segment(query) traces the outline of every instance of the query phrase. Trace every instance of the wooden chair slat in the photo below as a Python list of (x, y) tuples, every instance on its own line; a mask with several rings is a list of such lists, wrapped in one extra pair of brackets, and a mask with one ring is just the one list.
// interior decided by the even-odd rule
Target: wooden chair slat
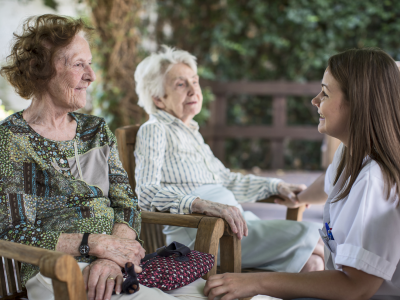
[(9, 293), (14, 294), (18, 293), (17, 292), (15, 280), (14, 270), (12, 262), (12, 260), (7, 258), (6, 257), (4, 267), (5, 265), (6, 274), (8, 285)]
[(163, 234), (162, 229), (162, 225), (155, 225), (159, 227), (159, 229), (157, 229), (157, 243), (159, 244), (166, 245), (166, 236)]
[(6, 297), (7, 295), (7, 289), (6, 285), (5, 270), (3, 261), (3, 257), (0, 256), (0, 299), (2, 299)]
[(142, 224), (141, 233), (141, 238), (144, 242), (143, 247), (146, 251), (146, 254), (151, 253), (152, 253), (151, 250), (153, 248), (149, 247), (151, 246), (151, 241), (148, 241), (148, 233), (147, 235), (148, 230), (147, 227), (143, 226), (145, 224)]
[(152, 247), (148, 250), (152, 252), (148, 252), (151, 253), (155, 252), (157, 246), (156, 242), (154, 238), (154, 224), (149, 224), (149, 226), (147, 228), (147, 238), (149, 242), (149, 246)]
[(16, 278), (17, 291), (19, 292), (23, 290), (22, 285), (21, 279), (20, 275), (21, 263), (15, 260), (13, 260), (14, 270)]
[(153, 225), (154, 224), (142, 224), (142, 238), (144, 241), (144, 249), (145, 249), (147, 254), (152, 253), (156, 251), (158, 245), (154, 242), (152, 234), (153, 230), (154, 232)]
[(134, 173), (135, 175), (135, 161), (136, 160), (132, 159), (135, 148), (136, 136), (139, 129), (140, 125), (135, 125), (131, 126), (127, 126), (123, 127), (117, 129), (115, 133), (117, 139), (119, 156), (121, 161), (124, 168), (128, 174), (129, 181), (133, 191), (135, 190), (136, 183)]
[[(155, 247), (160, 248), (156, 246), (160, 245), (158, 243), (157, 233), (157, 230), (160, 230), (160, 226), (157, 226), (157, 224), (152, 224), (151, 232), (152, 234), (151, 233), (152, 242), (154, 246)], [(161, 247), (164, 245), (159, 246)], [(153, 252), (155, 252), (154, 250)]]

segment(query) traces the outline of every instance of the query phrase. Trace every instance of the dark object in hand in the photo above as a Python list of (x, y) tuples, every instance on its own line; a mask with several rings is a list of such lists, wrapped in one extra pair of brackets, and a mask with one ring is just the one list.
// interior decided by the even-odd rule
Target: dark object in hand
[(138, 280), (137, 275), (134, 269), (134, 264), (130, 262), (127, 262), (125, 266), (125, 270), (126, 278), (122, 284), (122, 293), (128, 294), (132, 294), (136, 292), (140, 289)]

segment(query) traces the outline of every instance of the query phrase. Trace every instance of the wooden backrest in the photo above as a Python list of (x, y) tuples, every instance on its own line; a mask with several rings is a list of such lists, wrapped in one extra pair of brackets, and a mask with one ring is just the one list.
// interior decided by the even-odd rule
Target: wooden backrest
[[(124, 168), (128, 172), (129, 181), (133, 191), (135, 191), (136, 182), (135, 181), (135, 160), (134, 153), (136, 140), (136, 136), (139, 129), (140, 125), (131, 125), (116, 129), (115, 133), (117, 140), (119, 156), (121, 161)], [(141, 232), (141, 238), (144, 242), (144, 247), (147, 253), (152, 253), (162, 246), (166, 245), (166, 240), (165, 236), (162, 232), (162, 225), (156, 224), (142, 223)]]
[(26, 296), (26, 290), (22, 288), (20, 276), (20, 264), (18, 261), (0, 256), (0, 299), (16, 299)]
[(19, 272), (20, 268), (19, 262), (24, 262), (39, 266), (40, 271), (43, 275), (52, 279), (55, 298), (55, 300), (87, 299), (82, 274), (76, 260), (71, 256), (64, 253), (49, 250), (20, 244), (2, 240), (0, 240), (0, 299), (18, 299), (23, 296), (26, 296), (26, 291), (22, 289)]
[(135, 164), (134, 153), (136, 140), (136, 136), (139, 129), (140, 125), (136, 124), (138, 125), (133, 125), (117, 128), (115, 133), (117, 140), (119, 156), (121, 161), (124, 168), (128, 174), (129, 180), (133, 191), (135, 191), (136, 182), (135, 181)]

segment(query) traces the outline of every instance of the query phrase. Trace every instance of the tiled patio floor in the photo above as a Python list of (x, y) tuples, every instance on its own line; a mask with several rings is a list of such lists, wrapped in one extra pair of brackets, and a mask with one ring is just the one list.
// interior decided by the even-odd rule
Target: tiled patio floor
[[(318, 177), (324, 172), (320, 171), (283, 171), (280, 170), (276, 171), (262, 171), (256, 175), (267, 177), (271, 177), (280, 178), (287, 182), (292, 183), (296, 183), (300, 184), (303, 183), (308, 186)], [(248, 203), (243, 205), (244, 210), (250, 210), (255, 214), (262, 219), (285, 219), (286, 215), (286, 207), (274, 204), (260, 203)], [(312, 205), (303, 213), (303, 221), (310, 221), (320, 223), (322, 223), (323, 205)]]

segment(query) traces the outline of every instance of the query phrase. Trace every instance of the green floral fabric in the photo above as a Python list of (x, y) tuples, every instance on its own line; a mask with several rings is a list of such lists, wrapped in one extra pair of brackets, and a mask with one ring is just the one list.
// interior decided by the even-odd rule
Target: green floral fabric
[[(75, 139), (68, 141), (55, 141), (42, 137), (31, 128), (22, 117), (21, 111), (0, 122), (0, 239), (55, 250), (60, 233), (99, 233), (111, 234), (114, 223), (124, 223), (134, 230), (139, 238), (141, 217), (137, 199), (130, 187), (127, 175), (118, 157), (116, 139), (102, 118), (78, 113), (69, 113), (78, 122)], [(23, 283), (38, 273), (38, 267), (32, 265), (22, 264), (21, 275)], [(96, 257), (75, 257), (78, 261), (91, 262)]]

